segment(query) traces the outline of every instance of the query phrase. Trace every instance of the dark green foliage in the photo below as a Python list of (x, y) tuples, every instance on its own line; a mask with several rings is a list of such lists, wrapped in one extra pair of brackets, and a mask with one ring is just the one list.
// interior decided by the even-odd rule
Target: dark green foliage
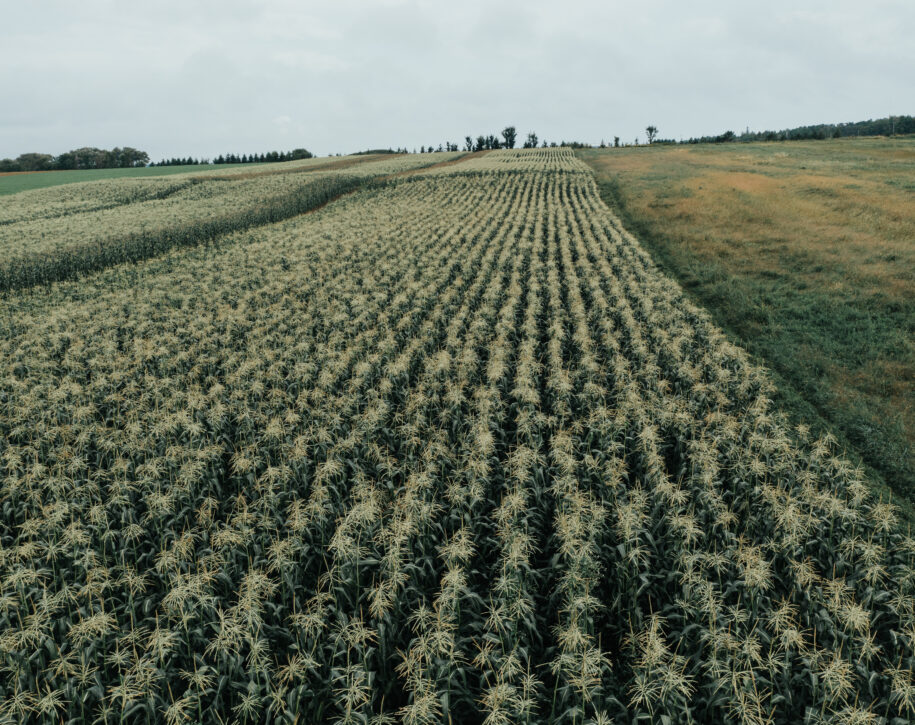
[(516, 128), (513, 126), (509, 126), (502, 130), (502, 134), (504, 141), (503, 148), (511, 149), (515, 147), (517, 135)]
[(909, 134), (915, 133), (915, 116), (901, 115), (866, 121), (811, 125), (792, 128), (779, 131), (768, 130), (759, 132), (747, 132), (737, 135), (732, 130), (716, 136), (704, 136), (689, 139), (686, 143), (717, 143), (739, 141), (823, 140), (830, 138), (865, 136), (885, 136)]

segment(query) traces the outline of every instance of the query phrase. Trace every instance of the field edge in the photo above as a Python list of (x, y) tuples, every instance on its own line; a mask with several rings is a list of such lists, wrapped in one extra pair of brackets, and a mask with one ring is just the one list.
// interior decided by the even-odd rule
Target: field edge
[(684, 277), (682, 268), (676, 263), (672, 249), (673, 243), (649, 220), (636, 215), (626, 203), (617, 179), (606, 176), (593, 166), (586, 154), (576, 151), (576, 155), (592, 172), (601, 200), (646, 250), (660, 270), (678, 284), (687, 298), (706, 312), (732, 343), (742, 348), (754, 363), (766, 369), (776, 387), (774, 402), (793, 427), (799, 424), (807, 425), (815, 435), (830, 433), (837, 440), (843, 455), (864, 468), (877, 496), (896, 505), (909, 526), (915, 525), (915, 503), (906, 492), (898, 491), (889, 484), (880, 470), (871, 465), (839, 427), (832, 423), (819, 407), (804, 396), (775, 362), (760, 354), (753, 344), (726, 320), (710, 296), (702, 293), (700, 281), (691, 281)]

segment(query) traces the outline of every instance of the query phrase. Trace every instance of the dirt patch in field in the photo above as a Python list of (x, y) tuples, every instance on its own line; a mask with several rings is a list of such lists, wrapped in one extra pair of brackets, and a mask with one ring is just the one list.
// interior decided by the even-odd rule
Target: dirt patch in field
[(729, 172), (713, 171), (705, 174), (690, 181), (690, 187), (697, 191), (701, 190), (710, 191), (739, 191), (754, 194), (770, 194), (780, 189), (781, 183), (776, 179), (759, 173), (745, 172)]
[(5, 176), (21, 176), (26, 175), (46, 173), (50, 173), (50, 170), (42, 170), (40, 171), (24, 171), (14, 172), (0, 172), (0, 177)]

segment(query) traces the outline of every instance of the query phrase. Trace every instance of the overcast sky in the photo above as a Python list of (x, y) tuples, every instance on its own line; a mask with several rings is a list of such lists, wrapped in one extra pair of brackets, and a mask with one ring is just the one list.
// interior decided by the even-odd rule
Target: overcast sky
[(509, 124), (551, 140), (633, 140), (651, 122), (663, 137), (679, 138), (749, 128), (759, 130), (915, 113), (915, 0), (769, 2), (657, 0), (643, 3), (608, 0), (464, 0), (460, 3), (413, 0), (145, 0), (0, 0), (0, 158), (35, 150), (55, 154), (80, 146), (134, 146), (150, 152), (151, 158), (307, 148), (320, 155), (371, 148), (461, 142), (465, 135), (496, 133)]

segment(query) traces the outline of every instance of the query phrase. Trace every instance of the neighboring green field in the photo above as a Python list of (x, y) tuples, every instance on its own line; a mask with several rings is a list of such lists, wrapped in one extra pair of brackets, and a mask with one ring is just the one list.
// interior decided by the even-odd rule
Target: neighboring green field
[(0, 174), (0, 195), (11, 194), (23, 191), (73, 183), (106, 179), (172, 175), (199, 171), (218, 170), (243, 166), (258, 167), (254, 164), (208, 164), (200, 165), (107, 169), (55, 171)]
[(693, 299), (708, 309), (727, 333), (778, 374), (779, 402), (801, 420), (832, 427), (842, 443), (857, 452), (898, 493), (915, 500), (915, 183), (915, 138), (632, 148), (582, 151), (580, 156), (595, 170), (604, 200), (616, 209), (665, 271), (677, 279)]

